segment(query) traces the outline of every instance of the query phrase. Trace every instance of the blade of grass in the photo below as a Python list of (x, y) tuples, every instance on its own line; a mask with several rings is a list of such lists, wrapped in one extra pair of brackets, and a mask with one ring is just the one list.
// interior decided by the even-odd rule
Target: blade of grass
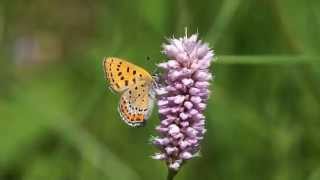
[(136, 180), (141, 179), (136, 172), (135, 172), (123, 162), (113, 153), (105, 146), (98, 142), (93, 136), (83, 129), (79, 127), (73, 123), (66, 123), (71, 121), (66, 120), (66, 122), (62, 125), (55, 125), (54, 128), (68, 141), (75, 145), (85, 159), (89, 162), (96, 168), (102, 171), (107, 176), (111, 179), (131, 179)]
[(4, 36), (4, 30), (5, 22), (4, 13), (4, 9), (2, 5), (0, 3), (0, 45), (2, 45), (2, 41)]
[(205, 38), (206, 39), (210, 40), (213, 46), (214, 45), (218, 42), (219, 38), (223, 35), (223, 33), (232, 20), (233, 17), (235, 13), (239, 7), (241, 0), (225, 0), (223, 4), (220, 12), (208, 33)]
[(215, 64), (250, 64), (257, 65), (262, 64), (260, 65), (276, 64), (280, 64), (278, 65), (285, 64), (301, 64), (316, 63), (320, 63), (320, 57), (314, 56), (290, 56), (285, 55), (277, 56), (268, 55), (254, 56), (231, 56), (227, 55), (225, 56), (219, 56), (215, 62)]
[[(277, 9), (278, 18), (281, 23), (283, 27), (287, 32), (289, 36), (294, 38), (295, 44), (297, 44), (299, 49), (302, 53), (309, 54), (319, 54), (319, 48), (320, 43), (319, 38), (320, 38), (319, 27), (317, 23), (318, 16), (317, 15), (319, 5), (316, 3), (320, 1), (302, 1), (296, 0), (294, 1), (290, 0), (274, 1), (274, 5)], [(298, 13), (304, 15), (296, 16), (297, 11)], [(317, 9), (316, 11), (313, 11), (313, 7)], [(290, 4), (290, 6), (287, 5)]]
[(191, 26), (189, 24), (190, 20), (189, 22), (190, 16), (189, 18), (188, 8), (185, 0), (179, 0), (175, 2), (177, 3), (175, 4), (179, 7), (179, 11), (177, 11), (177, 19), (176, 28), (176, 32), (181, 32), (181, 29), (185, 29), (183, 28)]
[[(60, 133), (61, 137), (65, 139), (74, 145), (82, 155), (82, 157), (90, 163), (94, 167), (102, 172), (111, 179), (131, 179), (136, 180), (141, 179), (136, 172), (132, 169), (115, 154), (110, 151), (108, 147), (101, 144), (91, 135), (86, 131), (73, 122), (77, 122), (73, 119), (68, 117), (67, 115), (58, 113), (48, 113), (45, 107), (41, 106), (35, 107), (35, 104), (42, 104), (34, 102), (34, 98), (26, 96), (24, 101), (28, 106), (33, 108), (29, 110), (37, 114), (41, 117), (45, 117), (52, 119), (49, 127), (56, 131)], [(55, 119), (64, 119), (63, 124), (59, 123), (62, 121), (55, 121)], [(51, 117), (47, 117), (48, 115)]]

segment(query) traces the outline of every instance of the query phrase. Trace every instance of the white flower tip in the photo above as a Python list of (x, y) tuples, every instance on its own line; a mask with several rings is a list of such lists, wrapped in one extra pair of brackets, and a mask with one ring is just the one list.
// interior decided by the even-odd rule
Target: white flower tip
[(187, 118), (190, 116), (187, 116), (189, 115), (183, 112), (181, 113), (180, 113), (179, 117), (183, 120), (189, 119)]
[(168, 68), (168, 64), (166, 63), (159, 63), (157, 66), (161, 68), (167, 69)]
[(171, 124), (169, 127), (169, 134), (174, 135), (174, 134), (178, 134), (180, 132), (180, 128), (176, 125), (175, 124)]
[(199, 103), (202, 101), (200, 97), (198, 96), (192, 96), (190, 100), (194, 103), (198, 104)]
[(189, 86), (193, 84), (194, 82), (194, 80), (190, 78), (186, 78), (182, 80), (182, 82), (185, 86)]
[(166, 147), (165, 149), (167, 154), (171, 155), (172, 154), (178, 151), (178, 148), (176, 147)]
[(186, 101), (184, 104), (184, 105), (187, 109), (191, 109), (193, 106), (193, 105), (190, 101)]
[(187, 160), (187, 159), (191, 159), (193, 156), (190, 152), (184, 151), (186, 152), (182, 152), (180, 155), (181, 158)]
[(189, 126), (189, 122), (188, 121), (184, 121), (180, 123), (182, 127), (186, 127)]
[(164, 89), (166, 88), (158, 88), (154, 91), (158, 94), (156, 95), (161, 95), (159, 96), (169, 93)]
[(178, 68), (179, 67), (179, 63), (177, 61), (173, 60), (169, 60), (167, 63), (168, 67), (173, 68)]
[(164, 100), (160, 100), (157, 102), (158, 106), (163, 106), (168, 104), (168, 101)]
[(180, 163), (176, 162), (169, 164), (169, 168), (173, 170), (178, 171), (180, 167)]
[(162, 160), (166, 158), (166, 155), (163, 153), (157, 153), (153, 155), (152, 154), (151, 158), (157, 160)]
[(200, 151), (196, 152), (193, 156), (194, 157), (202, 157), (202, 155)]
[(174, 103), (177, 104), (181, 104), (185, 99), (186, 98), (182, 95), (179, 95), (174, 98)]
[(189, 40), (193, 42), (196, 42), (198, 38), (198, 34), (194, 34), (190, 36)]

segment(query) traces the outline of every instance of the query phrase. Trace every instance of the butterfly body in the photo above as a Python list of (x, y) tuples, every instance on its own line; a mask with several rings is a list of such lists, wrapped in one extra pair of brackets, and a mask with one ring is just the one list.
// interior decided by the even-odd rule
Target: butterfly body
[(106, 75), (107, 80), (109, 81), (110, 87), (112, 89), (116, 92), (121, 94), (120, 102), (118, 108), (121, 117), (124, 122), (133, 127), (138, 127), (143, 126), (151, 114), (153, 103), (154, 96), (153, 89), (153, 79), (151, 75), (144, 69), (126, 61), (122, 59), (113, 57), (108, 57), (104, 59), (103, 64)]

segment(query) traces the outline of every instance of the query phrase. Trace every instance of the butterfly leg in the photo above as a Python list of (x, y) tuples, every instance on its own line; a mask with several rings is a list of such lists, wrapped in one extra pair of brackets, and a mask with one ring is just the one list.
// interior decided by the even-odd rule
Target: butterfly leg
[(116, 94), (116, 93), (113, 88), (109, 85), (108, 88), (112, 93), (112, 94)]

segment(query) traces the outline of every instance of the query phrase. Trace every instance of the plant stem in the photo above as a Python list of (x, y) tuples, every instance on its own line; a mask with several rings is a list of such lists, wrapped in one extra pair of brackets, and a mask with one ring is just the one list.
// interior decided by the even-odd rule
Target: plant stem
[(215, 64), (245, 64), (260, 65), (277, 65), (298, 64), (304, 64), (319, 63), (320, 58), (317, 56), (298, 56), (288, 55), (272, 56), (268, 55), (248, 56), (235, 56), (225, 55), (223, 56), (219, 56), (217, 61), (215, 61)]
[(177, 173), (177, 171), (170, 169), (168, 169), (168, 173), (167, 180), (173, 180), (175, 176)]

